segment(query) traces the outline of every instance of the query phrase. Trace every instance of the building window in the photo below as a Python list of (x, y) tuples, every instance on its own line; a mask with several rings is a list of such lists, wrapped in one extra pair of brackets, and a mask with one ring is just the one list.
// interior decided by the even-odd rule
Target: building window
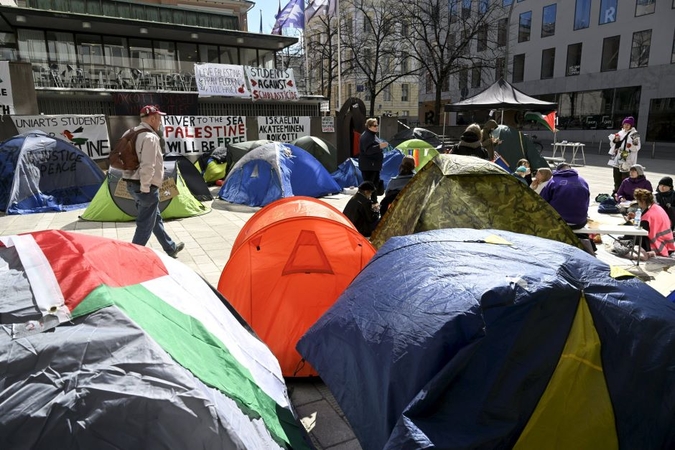
[(483, 25), (478, 29), (477, 34), (477, 51), (483, 51), (487, 49), (488, 41), (488, 27), (487, 25)]
[(384, 87), (382, 94), (383, 92), (383, 101), (387, 102), (391, 102), (392, 101), (391, 86), (391, 85)]
[(482, 67), (478, 66), (479, 67), (474, 67), (472, 70), (472, 78), (471, 87), (474, 88), (479, 88), (481, 85), (481, 79)]
[(404, 83), (404, 84), (401, 85), (401, 101), (404, 102), (408, 102), (409, 100), (409, 85)]
[(508, 34), (508, 18), (503, 18), (498, 21), (497, 42), (497, 47), (502, 47), (506, 45)]
[(406, 74), (409, 70), (409, 60), (408, 56), (406, 52), (402, 52), (401, 55), (401, 59), (400, 63), (401, 73)]
[(464, 98), (468, 95), (468, 71), (466, 68), (462, 68), (459, 72), (458, 76), (459, 78), (458, 87), (459, 85), (460, 93), (461, 97)]
[(566, 76), (572, 76), (579, 75), (580, 71), (581, 60), (582, 50), (582, 43), (575, 44), (568, 45), (567, 56), (567, 65)]
[(441, 91), (444, 92), (449, 92), (450, 88), (450, 76), (446, 76), (443, 81), (442, 83), (442, 87)]
[(616, 21), (617, 7), (618, 0), (601, 0), (600, 9), (599, 24), (603, 24), (612, 23)]
[(530, 40), (531, 27), (532, 17), (532, 12), (528, 11), (520, 14), (519, 19), (519, 27), (518, 42), (526, 42)]
[[(483, 14), (487, 12), (489, 5), (489, 0), (479, 0), (479, 13)], [(675, 0), (673, 0), (674, 2), (675, 5)]]
[(631, 52), (630, 68), (643, 67), (647, 67), (649, 60), (650, 47), (652, 30), (644, 30), (646, 31), (634, 32), (633, 37)]
[(502, 6), (510, 6), (513, 2), (513, 0), (503, 0), (502, 2)]
[(620, 43), (620, 36), (611, 36), (613, 37), (608, 37), (603, 40), (603, 45), (601, 67), (601, 72), (612, 71), (617, 70), (618, 64), (618, 58)]
[(505, 62), (505, 58), (499, 57), (501, 58), (497, 58), (495, 68), (495, 79), (498, 80), (504, 77)]
[[(675, 63), (675, 36), (674, 34), (673, 43), (673, 47), (671, 53), (671, 64), (674, 63)], [(675, 3), (674, 5), (675, 8)], [(675, 2), (675, 0), (673, 1)]]
[(403, 37), (407, 37), (409, 33), (409, 25), (406, 23), (402, 23), (401, 26), (401, 34)]
[(405, 110), (401, 111), (401, 116), (406, 117), (410, 116), (409, 115), (409, 111), (408, 110)]
[(555, 52), (555, 48), (548, 49), (544, 49), (542, 52), (541, 75), (541, 79), (548, 79), (553, 78), (554, 74)]
[(435, 87), (431, 76), (428, 72), (426, 75), (426, 81), (425, 85), (426, 89), (426, 93), (431, 93), (434, 87)]
[(576, 0), (575, 16), (574, 25), (574, 30), (584, 29), (589, 27), (590, 21), (591, 0)]
[(543, 8), (542, 23), (541, 37), (546, 37), (555, 35), (555, 29), (557, 9), (557, 4), (551, 4)]
[(517, 54), (519, 55), (514, 55), (513, 60), (513, 67), (512, 82), (515, 83), (524, 81), (525, 58), (525, 54)]
[(462, 19), (466, 20), (467, 19), (471, 17), (472, 0), (462, 0)]
[(456, 23), (459, 19), (459, 14), (460, 6), (459, 4), (460, 0), (450, 0), (450, 19), (449, 17), (450, 24)]
[(655, 0), (636, 0), (636, 5), (635, 16), (640, 16), (655, 13)]
[(645, 140), (661, 142), (675, 142), (675, 135), (672, 131), (675, 127), (675, 98), (653, 98), (650, 103), (650, 109), (647, 123), (646, 138)]

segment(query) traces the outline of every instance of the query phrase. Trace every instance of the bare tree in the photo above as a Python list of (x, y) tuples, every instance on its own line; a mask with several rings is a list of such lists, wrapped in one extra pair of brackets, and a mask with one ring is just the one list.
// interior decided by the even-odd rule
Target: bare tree
[(399, 80), (416, 73), (416, 68), (406, 64), (406, 54), (400, 50), (400, 30), (397, 10), (390, 1), (378, 0), (344, 0), (341, 4), (342, 78), (351, 76), (364, 86), (369, 107), (369, 115), (375, 115), (376, 98)]
[(401, 25), (404, 31), (400, 38), (410, 57), (421, 68), (422, 84), (430, 85), (435, 91), (434, 116), (434, 124), (438, 124), (441, 110), (441, 92), (447, 90), (451, 76), (455, 74), (459, 75), (459, 90), (464, 93), (468, 92), (468, 72), (479, 75), (496, 66), (497, 61), (495, 49), (506, 44), (501, 41), (496, 23), (506, 15), (501, 0), (411, 0), (399, 3), (397, 15), (401, 18)]
[(334, 82), (337, 77), (338, 64), (337, 53), (337, 18), (324, 15), (320, 15), (312, 19), (305, 29), (306, 49), (308, 55), (309, 71), (309, 83), (311, 87), (312, 94), (320, 94), (331, 100)]

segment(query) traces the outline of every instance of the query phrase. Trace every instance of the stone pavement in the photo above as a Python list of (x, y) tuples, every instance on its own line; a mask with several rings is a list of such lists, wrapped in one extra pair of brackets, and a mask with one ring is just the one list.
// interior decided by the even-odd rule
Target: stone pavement
[[(178, 259), (193, 269), (213, 285), (217, 285), (222, 270), (228, 259), (231, 247), (241, 227), (259, 209), (229, 204), (215, 199), (212, 203), (213, 212), (202, 216), (167, 222), (166, 227), (171, 236), (185, 243), (185, 250), (180, 253)], [(317, 449), (356, 450), (361, 448), (342, 412), (325, 385), (319, 380), (289, 380), (288, 385), (292, 400)], [(60, 229), (130, 241), (135, 227), (135, 223), (110, 223), (86, 222), (78, 220), (81, 210), (62, 213), (50, 213), (16, 216), (0, 216), (0, 235), (8, 235), (43, 229)], [(608, 158), (605, 150), (599, 155), (595, 150), (586, 152), (586, 166), (576, 168), (591, 186), (591, 200), (599, 193), (611, 193), (613, 184), (611, 168), (606, 165)], [(650, 159), (648, 153), (638, 160), (646, 169), (646, 175), (655, 187), (661, 177), (675, 175), (675, 155), (670, 159)], [(341, 211), (350, 197), (341, 194), (323, 199)], [(675, 274), (664, 270), (661, 285), (675, 287)], [(153, 237), (148, 245), (160, 251), (159, 245)], [(543, 153), (550, 157), (550, 147)]]

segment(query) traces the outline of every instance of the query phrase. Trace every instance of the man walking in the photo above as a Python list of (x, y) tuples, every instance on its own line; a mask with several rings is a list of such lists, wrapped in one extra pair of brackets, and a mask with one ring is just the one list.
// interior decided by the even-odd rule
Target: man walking
[(162, 185), (164, 172), (163, 159), (158, 132), (162, 122), (161, 116), (166, 115), (155, 106), (149, 105), (143, 107), (140, 112), (141, 123), (136, 127), (128, 132), (145, 129), (149, 131), (138, 134), (135, 146), (140, 164), (137, 170), (123, 171), (123, 178), (126, 182), (128, 192), (135, 200), (138, 211), (138, 215), (136, 219), (136, 228), (132, 243), (145, 246), (153, 233), (168, 256), (175, 258), (184, 247), (183, 243), (174, 243), (165, 230), (159, 208), (159, 189)]

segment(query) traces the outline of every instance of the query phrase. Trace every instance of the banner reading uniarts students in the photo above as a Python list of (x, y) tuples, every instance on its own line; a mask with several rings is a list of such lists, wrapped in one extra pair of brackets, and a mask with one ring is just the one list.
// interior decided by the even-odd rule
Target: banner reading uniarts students
[(264, 140), (264, 139), (281, 142), (290, 142), (300, 137), (306, 136), (310, 136), (310, 117), (258, 116), (258, 139)]
[(204, 64), (194, 64), (195, 75), (199, 96), (219, 96), (240, 97), (251, 98), (251, 93), (247, 87), (243, 66), (235, 65), (204, 63)]
[(63, 115), (55, 116), (41, 115), (37, 116), (11, 116), (19, 134), (31, 131), (38, 130), (65, 140), (77, 147), (94, 160), (108, 158), (110, 151), (110, 145), (105, 115)]
[(163, 116), (163, 131), (166, 144), (166, 153), (181, 154), (199, 154), (215, 150), (218, 147), (223, 147), (229, 144), (242, 142), (246, 141), (245, 116)]
[(13, 94), (11, 84), (9, 61), (0, 61), (0, 115), (8, 115), (16, 113), (13, 100)]
[(299, 97), (294, 78), (293, 69), (273, 69), (245, 66), (244, 67), (250, 86), (253, 100), (298, 100)]

